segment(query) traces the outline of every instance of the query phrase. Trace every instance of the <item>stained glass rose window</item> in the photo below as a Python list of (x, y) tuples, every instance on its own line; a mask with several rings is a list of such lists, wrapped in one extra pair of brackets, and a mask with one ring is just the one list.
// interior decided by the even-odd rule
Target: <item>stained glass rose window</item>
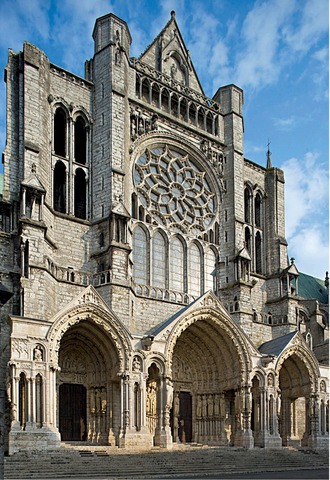
[(209, 229), (214, 221), (217, 207), (215, 195), (212, 191), (210, 180), (206, 172), (201, 170), (190, 158), (188, 154), (182, 154), (166, 146), (146, 150), (136, 161), (134, 167), (134, 184), (137, 190), (140, 203), (148, 212), (157, 223), (166, 227), (171, 227), (172, 231), (197, 234)]

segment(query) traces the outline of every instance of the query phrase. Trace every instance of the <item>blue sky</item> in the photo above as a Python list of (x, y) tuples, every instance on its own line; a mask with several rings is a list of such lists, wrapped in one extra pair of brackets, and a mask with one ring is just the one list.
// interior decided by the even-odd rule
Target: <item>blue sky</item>
[[(289, 243), (288, 254), (296, 259), (296, 265), (300, 271), (323, 278), (328, 267), (328, 160), (329, 120), (328, 109), (329, 23), (328, 0), (112, 0), (0, 0), (0, 63), (2, 68), (6, 66), (8, 47), (17, 52), (21, 50), (25, 39), (43, 50), (52, 62), (83, 77), (84, 61), (93, 55), (92, 31), (96, 17), (112, 12), (127, 22), (132, 36), (131, 56), (139, 56), (152, 41), (169, 19), (171, 10), (175, 10), (178, 24), (206, 95), (211, 97), (220, 86), (233, 83), (244, 89), (245, 157), (265, 167), (268, 138), (274, 166), (284, 169), (286, 181), (286, 237)], [(0, 151), (5, 147), (5, 83), (0, 83)]]

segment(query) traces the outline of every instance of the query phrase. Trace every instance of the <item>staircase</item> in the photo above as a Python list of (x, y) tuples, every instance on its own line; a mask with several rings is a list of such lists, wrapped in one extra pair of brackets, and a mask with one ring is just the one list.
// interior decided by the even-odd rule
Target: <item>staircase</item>
[(255, 473), (263, 473), (268, 472), (309, 469), (313, 471), (328, 468), (328, 451), (314, 451), (303, 449), (286, 448), (273, 450), (258, 449), (246, 450), (240, 448), (210, 447), (194, 444), (174, 445), (172, 451), (164, 450), (157, 448), (150, 450), (131, 451), (111, 446), (89, 446), (84, 443), (62, 443), (60, 449), (44, 452), (17, 453), (10, 457), (5, 457), (5, 480), (13, 479), (17, 480), (34, 479), (42, 480), (47, 479), (130, 479), (205, 478), (227, 478), (235, 474), (238, 479), (240, 474), (248, 472)]

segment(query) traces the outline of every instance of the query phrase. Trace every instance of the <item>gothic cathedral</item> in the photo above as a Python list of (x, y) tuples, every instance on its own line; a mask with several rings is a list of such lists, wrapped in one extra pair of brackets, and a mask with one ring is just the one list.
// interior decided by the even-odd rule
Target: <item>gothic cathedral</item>
[(22, 53), (10, 51), (5, 73), (7, 89), (7, 142), (3, 156), (4, 174), (0, 188), (1, 328), (1, 400), (7, 411), (2, 420), (5, 431), (5, 449), (9, 454), (32, 448), (49, 449), (59, 447), (61, 441), (75, 441), (123, 447), (171, 448), (174, 443), (196, 442), (211, 445), (276, 448), (293, 445), (321, 448), (328, 445), (328, 314), (326, 301), (302, 295), (303, 276), (287, 253), (284, 219), (284, 172), (272, 166), (269, 153), (266, 168), (243, 157), (243, 91), (235, 85), (221, 86), (211, 99), (205, 96), (173, 13), (166, 26), (139, 58), (130, 58), (131, 36), (126, 22), (112, 14), (97, 18), (93, 32), (94, 56), (85, 63), (85, 79), (52, 64), (43, 52), (26, 41)]

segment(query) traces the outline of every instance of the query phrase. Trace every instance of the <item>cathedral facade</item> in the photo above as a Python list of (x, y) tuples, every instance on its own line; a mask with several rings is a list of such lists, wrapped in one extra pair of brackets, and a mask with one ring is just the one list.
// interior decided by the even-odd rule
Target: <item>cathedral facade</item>
[(284, 172), (272, 166), (269, 153), (266, 168), (244, 158), (243, 91), (235, 85), (222, 86), (211, 99), (205, 96), (172, 11), (169, 22), (139, 58), (130, 58), (131, 36), (126, 22), (112, 14), (96, 19), (93, 35), (95, 48), (93, 58), (85, 63), (85, 79), (52, 64), (43, 51), (25, 41), (22, 53), (10, 51), (5, 76), (7, 87), (7, 142), (3, 156), (4, 172), (0, 209), (1, 293), (5, 294), (1, 312), (2, 365), (1, 370), (4, 446), (9, 455), (23, 449), (59, 447), (62, 440), (131, 447), (172, 447), (173, 443), (195, 442), (212, 445), (277, 448), (293, 445), (321, 448), (327, 446), (329, 389), (327, 358), (328, 316), (326, 305), (316, 299), (302, 297), (299, 292), (300, 275), (293, 258), (288, 262), (284, 220)]

